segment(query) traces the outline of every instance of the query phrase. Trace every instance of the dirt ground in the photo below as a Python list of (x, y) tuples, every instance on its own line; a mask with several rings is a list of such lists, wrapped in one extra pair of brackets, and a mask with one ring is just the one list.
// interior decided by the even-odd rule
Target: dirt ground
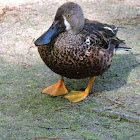
[[(44, 65), (38, 53), (37, 48), (32, 46), (32, 41), (37, 38), (48, 29), (52, 22), (56, 11), (59, 6), (69, 0), (31, 0), (4, 0), (6, 1), (0, 0), (0, 140), (28, 140), (38, 140), (42, 139), (49, 140), (56, 140), (60, 139), (65, 140), (102, 140), (136, 140), (140, 139), (140, 0), (75, 0), (83, 9), (85, 17), (91, 19), (106, 23), (125, 27), (124, 29), (120, 29), (118, 33), (118, 37), (126, 41), (127, 46), (132, 47), (132, 50), (128, 52), (118, 52), (114, 57), (113, 63), (110, 69), (104, 74), (102, 76), (96, 77), (91, 93), (84, 101), (74, 104), (63, 98), (63, 96), (54, 98), (47, 95), (40, 94), (43, 88), (56, 83), (59, 77)], [(86, 87), (89, 79), (75, 80), (65, 78), (65, 84), (68, 90), (79, 90)]]

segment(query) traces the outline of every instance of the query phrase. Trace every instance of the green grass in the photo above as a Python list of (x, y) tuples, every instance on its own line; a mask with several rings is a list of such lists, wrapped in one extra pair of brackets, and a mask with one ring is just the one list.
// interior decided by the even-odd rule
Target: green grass
[[(43, 89), (48, 86), (54, 84), (58, 81), (59, 77), (44, 65), (36, 49), (31, 49), (28, 54), (27, 52), (33, 38), (40, 36), (40, 33), (47, 29), (53, 18), (52, 16), (59, 4), (59, 2), (49, 3), (41, 5), (37, 3), (21, 5), (20, 8), (24, 11), (12, 11), (20, 15), (21, 20), (15, 23), (15, 17), (11, 16), (7, 16), (5, 20), (1, 24), (1, 31), (2, 39), (1, 37), (0, 62), (0, 139), (5, 140), (38, 140), (43, 139), (50, 140), (54, 139), (71, 140), (131, 140), (138, 140), (140, 137), (139, 133), (140, 131), (140, 124), (126, 119), (120, 119), (106, 114), (94, 112), (89, 108), (107, 109), (113, 106), (106, 98), (114, 100), (121, 103), (125, 108), (122, 107), (112, 108), (111, 111), (123, 113), (138, 117), (139, 117), (140, 99), (140, 65), (138, 64), (140, 60), (139, 53), (140, 55), (139, 41), (137, 37), (139, 34), (139, 24), (135, 26), (131, 25), (132, 26), (124, 25), (127, 29), (120, 30), (118, 35), (121, 39), (125, 39), (128, 46), (133, 48), (131, 52), (124, 53), (122, 52), (117, 53), (114, 57), (113, 63), (110, 69), (101, 76), (96, 77), (92, 90), (94, 92), (88, 96), (85, 100), (75, 104), (70, 102), (62, 96), (54, 98), (48, 95), (40, 94)], [(98, 19), (103, 22), (113, 22), (113, 18), (117, 15), (121, 18), (131, 16), (135, 16), (137, 12), (137, 5), (129, 5), (124, 1), (116, 2), (105, 0), (100, 2), (92, 1), (85, 2), (78, 1), (84, 9), (86, 17), (90, 17), (90, 19)], [(74, 80), (65, 78), (65, 84), (68, 90), (79, 90), (86, 87), (88, 83), (88, 79)], [(29, 67), (19, 62), (23, 62), (31, 64), (31, 67)], [(118, 10), (125, 12), (119, 15)], [(109, 8), (107, 8), (109, 1), (110, 3)], [(118, 25), (119, 21), (114, 24)], [(45, 15), (50, 15), (49, 17)]]
[[(123, 120), (119, 122), (115, 121), (116, 118), (111, 118), (102, 114), (93, 112), (87, 109), (90, 108), (103, 108), (110, 105), (105, 100), (98, 97), (94, 97), (93, 95), (88, 96), (85, 100), (76, 104), (71, 103), (62, 97), (57, 97), (53, 98), (47, 95), (40, 94), (46, 83), (49, 85), (54, 83), (59, 77), (55, 76), (53, 77), (54, 73), (47, 69), (48, 73), (46, 72), (44, 73), (45, 66), (41, 64), (42, 65), (37, 66), (33, 66), (27, 69), (22, 68), (17, 65), (10, 67), (11, 66), (2, 69), (6, 71), (1, 80), (4, 82), (7, 82), (7, 77), (10, 77), (8, 82), (12, 82), (12, 84), (1, 84), (1, 93), (0, 97), (1, 101), (0, 111), (2, 116), (0, 120), (0, 133), (1, 139), (17, 139), (15, 138), (24, 139), (33, 139), (38, 138), (43, 136), (47, 139), (58, 137), (62, 139), (93, 139), (97, 140), (104, 139), (116, 139), (120, 140), (125, 139), (136, 132), (140, 130), (138, 124), (133, 123)], [(114, 77), (113, 70), (113, 66), (108, 73), (104, 74), (105, 79), (98, 77), (95, 82), (94, 91), (100, 91), (109, 97), (111, 93), (114, 94), (114, 83), (118, 77)], [(66, 85), (76, 82), (68, 88), (70, 88), (74, 85), (78, 90), (81, 84), (79, 81), (75, 80), (66, 79)], [(124, 84), (123, 82), (122, 85), (118, 85), (121, 87), (115, 92), (120, 92), (124, 90), (123, 86)], [(45, 74), (47, 78), (55, 78), (55, 80), (50, 81), (43, 79)], [(109, 88), (103, 88), (108, 86), (109, 81), (113, 82)], [(133, 138), (138, 139), (139, 135), (135, 135)], [(48, 128), (53, 128), (51, 129), (39, 128), (40, 126)], [(127, 74), (120, 78), (127, 78)], [(109, 77), (106, 84), (106, 77), (110, 76)], [(88, 110), (81, 110), (81, 108), (85, 108)], [(38, 70), (40, 70), (40, 74), (37, 74)], [(83, 82), (88, 81), (86, 78)], [(121, 61), (119, 59), (114, 61)], [(111, 87), (110, 92), (104, 90), (110, 90)], [(104, 86), (100, 85), (101, 82)], [(67, 128), (69, 129), (62, 129)], [(101, 81), (104, 80), (104, 82)]]

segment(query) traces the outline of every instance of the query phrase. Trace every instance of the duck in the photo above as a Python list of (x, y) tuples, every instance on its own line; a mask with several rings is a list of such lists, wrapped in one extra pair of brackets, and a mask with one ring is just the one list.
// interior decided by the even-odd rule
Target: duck
[[(120, 40), (116, 35), (119, 27), (112, 25), (101, 23), (97, 21), (86, 19), (84, 16), (82, 8), (76, 3), (72, 2), (66, 2), (58, 8), (53, 22), (49, 29), (44, 33), (33, 43), (37, 46), (40, 56), (44, 62), (50, 69), (61, 77), (56, 84), (50, 86), (44, 89), (41, 93), (52, 95), (50, 96), (55, 96), (66, 95), (63, 97), (67, 99), (71, 102), (75, 103), (84, 100), (89, 94), (92, 88), (92, 85), (95, 79), (95, 77), (101, 75), (109, 69), (111, 65), (115, 51), (119, 48), (123, 48), (127, 50), (130, 49), (123, 44), (125, 44), (124, 40)], [(85, 90), (85, 91), (73, 91), (68, 92), (68, 91), (64, 84), (64, 77), (72, 79), (80, 79), (89, 78), (89, 82)]]

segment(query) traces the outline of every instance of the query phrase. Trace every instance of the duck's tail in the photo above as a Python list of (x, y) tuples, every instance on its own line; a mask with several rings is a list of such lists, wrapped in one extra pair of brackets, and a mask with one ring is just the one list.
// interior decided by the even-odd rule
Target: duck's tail
[(124, 41), (120, 43), (119, 44), (116, 48), (117, 51), (122, 51), (120, 50), (125, 51), (129, 51), (133, 48), (127, 47), (127, 46)]
[(118, 38), (116, 36), (119, 29), (123, 29), (126, 27), (120, 26), (113, 29), (112, 27), (112, 31), (114, 34), (114, 38), (110, 40), (110, 44), (115, 44), (116, 45), (114, 50), (116, 50), (113, 52), (120, 51), (129, 51), (133, 48), (128, 47), (125, 42), (125, 41)]
[(115, 49), (118, 51), (129, 51), (133, 48), (128, 47), (125, 42), (125, 41), (120, 39), (116, 37), (116, 45)]
[(126, 46), (125, 42), (123, 41), (125, 40), (121, 40), (116, 37), (116, 38), (111, 39), (109, 43), (107, 51), (108, 50), (110, 54), (112, 51), (115, 55), (116, 51), (130, 51), (132, 48)]

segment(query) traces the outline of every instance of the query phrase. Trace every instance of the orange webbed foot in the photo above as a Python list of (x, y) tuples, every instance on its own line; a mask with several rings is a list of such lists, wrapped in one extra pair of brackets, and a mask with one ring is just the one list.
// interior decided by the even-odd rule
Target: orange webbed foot
[(44, 94), (48, 94), (53, 96), (57, 96), (67, 94), (68, 92), (64, 84), (64, 79), (59, 79), (58, 83), (55, 84), (46, 88), (41, 92)]
[(74, 102), (75, 103), (85, 99), (89, 93), (85, 91), (70, 91), (66, 96), (65, 94), (65, 98), (67, 98), (70, 102)]
[(86, 91), (72, 91), (66, 95), (65, 94), (65, 98), (67, 98), (70, 102), (74, 102), (75, 103), (85, 99), (88, 95), (92, 87), (92, 83), (94, 82), (95, 78), (96, 77), (91, 77), (89, 81), (89, 83), (86, 89), (84, 90)]

